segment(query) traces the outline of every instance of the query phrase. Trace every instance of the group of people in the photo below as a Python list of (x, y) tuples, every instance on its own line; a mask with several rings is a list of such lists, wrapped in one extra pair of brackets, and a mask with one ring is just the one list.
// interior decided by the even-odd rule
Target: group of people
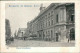
[(8, 37), (10, 38), (6, 38), (6, 44), (9, 44), (14, 41), (14, 37)]

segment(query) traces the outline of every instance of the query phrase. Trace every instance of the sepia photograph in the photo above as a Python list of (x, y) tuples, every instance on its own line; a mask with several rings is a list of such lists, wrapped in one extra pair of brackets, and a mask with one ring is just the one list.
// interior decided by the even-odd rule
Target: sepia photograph
[(9, 47), (75, 47), (75, 36), (76, 38), (75, 31), (75, 3), (6, 3), (5, 6), (5, 45)]

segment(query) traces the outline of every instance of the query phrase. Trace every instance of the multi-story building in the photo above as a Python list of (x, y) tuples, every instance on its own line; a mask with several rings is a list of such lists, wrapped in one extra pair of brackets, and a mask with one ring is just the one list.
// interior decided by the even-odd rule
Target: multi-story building
[(11, 37), (11, 32), (10, 21), (7, 19), (5, 19), (5, 33), (6, 37), (5, 35), (6, 43), (8, 39), (9, 41)]
[(65, 41), (69, 39), (70, 40), (75, 40), (75, 27), (74, 29), (75, 25), (74, 27), (75, 23), (74, 21), (75, 19), (75, 18), (74, 9), (75, 11), (74, 7), (74, 3), (61, 3), (63, 4), (59, 3), (52, 3), (46, 8), (41, 5), (40, 10), (40, 12), (38, 16), (33, 20), (29, 23), (30, 27), (30, 31), (29, 29), (30, 33), (35, 34), (36, 34), (39, 39), (46, 40), (61, 41)]

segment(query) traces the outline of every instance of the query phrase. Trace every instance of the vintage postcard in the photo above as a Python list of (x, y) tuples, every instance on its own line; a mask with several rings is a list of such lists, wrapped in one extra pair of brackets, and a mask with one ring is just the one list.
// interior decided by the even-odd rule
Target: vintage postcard
[(71, 0), (67, 0), (69, 1), (64, 0), (60, 1), (61, 0), (53, 1), (40, 1), (34, 0), (36, 1), (31, 1), (25, 0), (27, 1), (0, 1), (1, 6), (0, 8), (1, 12), (0, 17), (1, 15), (0, 20), (0, 30), (1, 28), (0, 37), (1, 40), (0, 41), (1, 42), (0, 44), (1, 48), (0, 51), (3, 52), (44, 52), (42, 53), (47, 52), (80, 52), (80, 34), (79, 36), (80, 29), (79, 24), (80, 20), (79, 16), (80, 12), (79, 13), (80, 9), (80, 4), (78, 0), (73, 1)]

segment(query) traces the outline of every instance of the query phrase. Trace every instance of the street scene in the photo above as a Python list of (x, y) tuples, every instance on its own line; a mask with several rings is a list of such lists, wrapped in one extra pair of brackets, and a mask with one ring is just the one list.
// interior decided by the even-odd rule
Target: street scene
[(44, 3), (34, 4), (32, 3), (28, 4), (30, 3), (26, 4), (28, 3), (22, 4), (23, 3), (17, 4), (18, 3), (14, 4), (13, 3), (11, 4), (7, 3), (5, 7), (6, 8), (5, 11), (6, 11), (5, 13), (6, 17), (5, 22), (5, 41), (7, 46), (12, 47), (75, 47), (75, 8), (74, 8), (75, 6), (74, 5), (76, 4), (72, 3), (46, 3), (42, 4)]
[(70, 47), (68, 46), (72, 47), (76, 45), (75, 44), (74, 41), (69, 42), (71, 43), (64, 42), (66, 43), (60, 42), (56, 42), (50, 41), (46, 41), (34, 40), (20, 40), (16, 39), (12, 42), (10, 42), (12, 43), (7, 46), (10, 47), (49, 47), (47, 46), (52, 47)]

